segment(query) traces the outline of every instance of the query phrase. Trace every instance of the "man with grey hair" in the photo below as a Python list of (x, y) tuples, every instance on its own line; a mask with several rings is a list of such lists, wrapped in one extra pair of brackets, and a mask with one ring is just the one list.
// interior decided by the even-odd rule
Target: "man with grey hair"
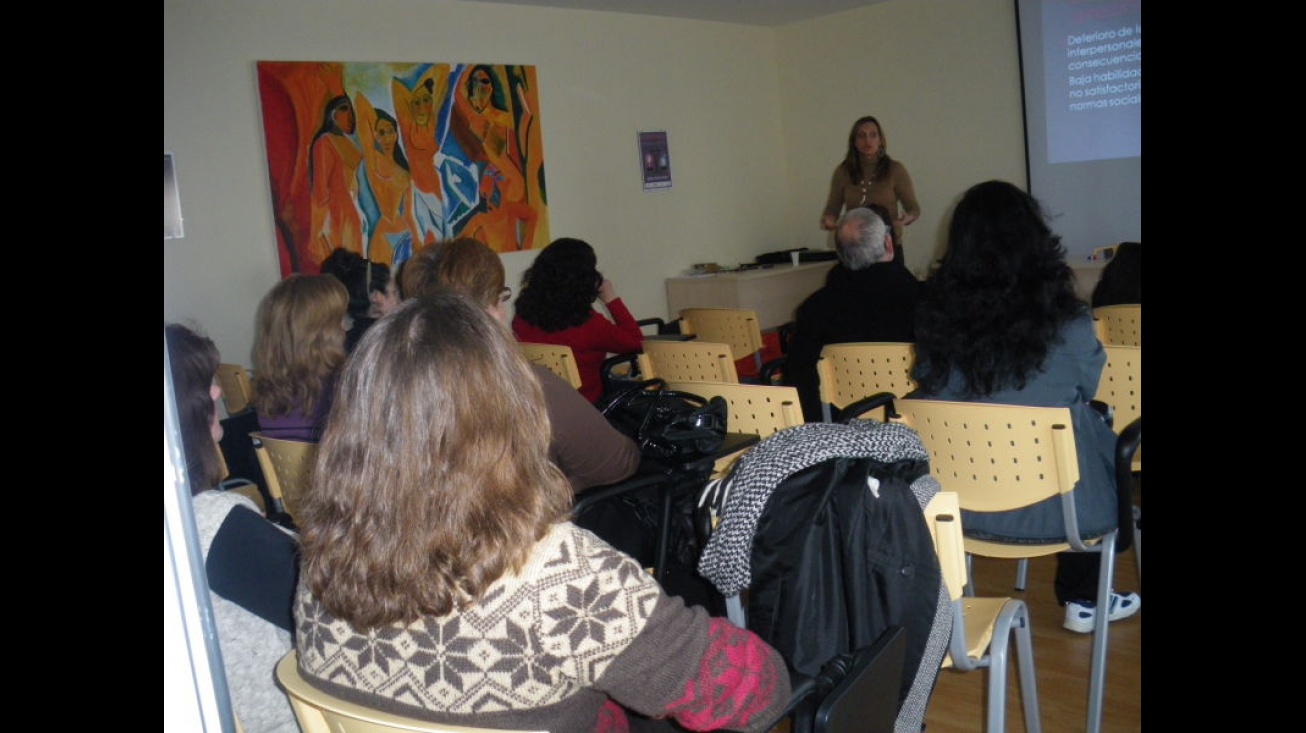
[(845, 212), (836, 225), (836, 247), (839, 263), (830, 271), (824, 286), (806, 299), (796, 310), (794, 333), (784, 366), (784, 382), (798, 389), (805, 422), (820, 422), (822, 418), (816, 363), (825, 344), (860, 342), (910, 342), (914, 340), (914, 313), (921, 285), (905, 266), (893, 262), (896, 244), (888, 213), (880, 205), (871, 205)]
[(889, 233), (893, 230), (886, 225), (877, 213), (871, 209), (862, 207), (848, 211), (841, 218), (836, 227), (836, 248), (840, 262), (849, 270), (858, 271), (880, 262), (893, 260), (895, 251), (894, 244)]

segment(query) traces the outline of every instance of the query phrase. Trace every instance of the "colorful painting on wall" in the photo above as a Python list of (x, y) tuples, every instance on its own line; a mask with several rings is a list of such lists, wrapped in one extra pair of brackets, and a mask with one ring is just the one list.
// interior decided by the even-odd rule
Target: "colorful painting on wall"
[(540, 248), (549, 242), (547, 199), (535, 66), (445, 63), (261, 62), (257, 63), (259, 88), (280, 265), (283, 277), (293, 272), (318, 273), (320, 264), (335, 248), (344, 248), (394, 268), (425, 244), (466, 235), (481, 240), (499, 253)]

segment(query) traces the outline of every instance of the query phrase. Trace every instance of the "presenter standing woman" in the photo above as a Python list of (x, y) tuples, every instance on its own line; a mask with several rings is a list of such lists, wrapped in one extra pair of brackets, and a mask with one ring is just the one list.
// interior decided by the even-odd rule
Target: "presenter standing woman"
[(888, 155), (885, 137), (879, 121), (874, 116), (863, 116), (854, 123), (849, 134), (847, 154), (834, 171), (827, 200), (821, 218), (821, 229), (834, 232), (839, 216), (844, 212), (871, 204), (883, 206), (892, 216), (897, 245), (893, 262), (905, 266), (903, 251), (903, 229), (920, 217), (920, 208), (911, 178), (905, 166)]

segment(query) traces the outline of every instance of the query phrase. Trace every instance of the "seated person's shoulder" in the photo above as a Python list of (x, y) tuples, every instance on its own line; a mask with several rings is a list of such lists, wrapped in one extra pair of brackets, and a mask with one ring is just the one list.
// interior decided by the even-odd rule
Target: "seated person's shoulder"
[(566, 597), (555, 592), (559, 587), (578, 590), (581, 595), (605, 599), (604, 604), (614, 608), (629, 607), (623, 599), (641, 598), (648, 601), (665, 594), (655, 579), (641, 567), (636, 559), (616, 549), (592, 532), (568, 521), (553, 526), (549, 533), (536, 545), (522, 573), (523, 577), (534, 586), (539, 597)]

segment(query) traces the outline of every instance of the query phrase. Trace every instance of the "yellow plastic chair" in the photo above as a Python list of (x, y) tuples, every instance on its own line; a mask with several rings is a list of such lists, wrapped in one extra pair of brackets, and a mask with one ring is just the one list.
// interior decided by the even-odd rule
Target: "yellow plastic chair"
[(568, 346), (563, 345), (530, 343), (523, 342), (519, 344), (526, 358), (533, 363), (545, 367), (554, 373), (577, 389), (581, 387), (581, 378), (572, 349)]
[[(1025, 406), (933, 400), (904, 399), (893, 402), (898, 418), (917, 431), (930, 457), (931, 472), (943, 487), (958, 494), (960, 509), (978, 512), (1013, 511), (1058, 496), (1063, 510), (1065, 541), (1040, 544), (1005, 543), (966, 537), (964, 543), (966, 554), (1015, 560), (1045, 556), (1065, 551), (1101, 553), (1101, 566), (1096, 608), (1109, 609), (1118, 529), (1114, 529), (1087, 541), (1081, 539), (1072, 491), (1080, 476), (1070, 408)], [(1091, 657), (1087, 725), (1087, 733), (1100, 733), (1105, 681), (1109, 614), (1100, 611), (1096, 614)]]
[[(720, 395), (729, 405), (727, 428), (728, 432), (753, 433), (764, 439), (782, 430), (804, 423), (796, 388), (788, 386), (756, 385), (718, 382), (668, 382), (667, 389), (692, 393), (708, 399)], [(747, 448), (719, 459), (714, 465), (713, 478), (723, 478)]]
[(257, 506), (264, 517), (268, 516), (267, 508), (263, 497), (257, 485), (251, 480), (241, 477), (231, 477), (229, 468), (224, 454), (218, 442), (214, 440), (214, 449), (217, 453), (221, 477), (218, 489), (237, 492), (251, 499)]
[[(1141, 417), (1141, 347), (1103, 343), (1107, 360), (1101, 374), (1094, 399), (1107, 405), (1113, 412), (1112, 425), (1118, 437)], [(1134, 524), (1133, 549), (1138, 574), (1141, 584), (1141, 508), (1134, 506), (1132, 512)], [(1028, 565), (1023, 559), (1018, 565), (1016, 585), (1017, 590), (1025, 590)], [(1141, 473), (1141, 445), (1133, 449), (1129, 469), (1131, 473)]]
[(875, 394), (888, 392), (900, 398), (917, 388), (911, 377), (911, 371), (914, 364), (914, 344), (907, 342), (857, 342), (825, 345), (817, 364), (820, 394), (824, 422), (835, 421), (834, 410), (842, 410), (852, 403)]
[(313, 442), (265, 437), (261, 432), (251, 432), (250, 436), (273, 503), (272, 510), (278, 515), (287, 514), (293, 519), (299, 506), (299, 502), (309, 485), (318, 443)]
[(763, 365), (762, 353), (764, 344), (756, 311), (749, 309), (721, 308), (686, 308), (679, 311), (681, 334), (694, 334), (699, 340), (728, 344), (735, 361), (752, 356), (760, 375)]
[(692, 341), (647, 341), (643, 342), (643, 350), (637, 357), (638, 368), (642, 379), (660, 378), (668, 382), (697, 382), (710, 381), (715, 382), (740, 383), (730, 347), (726, 344), (696, 340)]
[(222, 363), (218, 365), (217, 378), (223, 392), (224, 406), (228, 415), (232, 415), (242, 412), (251, 406), (253, 394), (249, 372), (240, 364)]
[[(1118, 436), (1124, 437), (1126, 432), (1141, 419), (1141, 346), (1103, 344), (1107, 355), (1107, 362), (1102, 372), (1095, 398), (1107, 404), (1113, 411), (1113, 428)], [(1133, 547), (1138, 575), (1141, 583), (1141, 506), (1135, 505), (1132, 511), (1134, 524)], [(1141, 473), (1141, 445), (1134, 447), (1129, 469), (1130, 474)]]
[(1005, 729), (1006, 688), (1009, 641), (1014, 638), (1016, 659), (1027, 733), (1041, 733), (1029, 611), (1023, 600), (1006, 597), (973, 597), (964, 594), (969, 581), (958, 497), (957, 492), (939, 491), (925, 508), (925, 515), (937, 552), (943, 577), (951, 598), (953, 621), (948, 653), (943, 660), (943, 668), (964, 672), (988, 669), (986, 733), (1002, 733)]
[(1141, 304), (1124, 304), (1120, 305), (1101, 306), (1091, 309), (1099, 339), (1104, 344), (1111, 344), (1141, 346)]
[[(1103, 343), (1108, 358), (1100, 377), (1095, 399), (1105, 403), (1112, 409), (1114, 430), (1118, 435), (1131, 423), (1141, 416), (1141, 346), (1135, 346)], [(1132, 472), (1141, 472), (1141, 447), (1135, 452), (1131, 467)]]
[(297, 720), (303, 733), (549, 733), (545, 731), (510, 730), (438, 724), (372, 709), (330, 695), (309, 684), (298, 671), (297, 651), (291, 650), (276, 666), (276, 678), (287, 695)]

